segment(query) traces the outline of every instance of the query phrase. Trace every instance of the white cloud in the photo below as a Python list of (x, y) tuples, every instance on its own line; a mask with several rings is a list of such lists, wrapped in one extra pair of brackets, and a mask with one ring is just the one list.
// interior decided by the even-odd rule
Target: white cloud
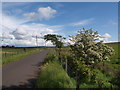
[(15, 39), (14, 35), (11, 34), (11, 32), (17, 28), (19, 25), (20, 27), (20, 24), (25, 22), (25, 20), (14, 18), (16, 17), (9, 16), (3, 13), (1, 14), (0, 15), (2, 15), (1, 21), (3, 22), (0, 24), (1, 31), (0, 29), (1, 34), (0, 37), (1, 38), (5, 41), (1, 43), (4, 45), (5, 43), (5, 45), (8, 44), (8, 46), (11, 42), (11, 40)]
[(30, 12), (32, 13), (27, 13), (23, 15), (26, 16), (28, 19), (33, 20), (38, 18), (37, 14), (34, 12)]
[[(46, 34), (57, 34), (58, 29), (57, 30), (57, 26), (51, 26), (43, 24), (31, 23), (33, 24), (27, 24), (21, 25), (16, 29), (12, 31), (7, 32), (5, 33), (4, 31), (4, 37), (3, 36), (4, 40), (3, 45), (8, 45), (23, 46), (35, 46), (36, 44), (36, 34), (38, 38), (38, 43), (40, 46), (45, 45), (45, 41), (42, 39), (40, 38), (42, 37)], [(47, 42), (47, 45), (51, 45), (51, 43), (49, 42)], [(7, 37), (9, 38), (4, 38), (6, 37)], [(60, 27), (58, 26), (59, 29)]]
[(40, 13), (41, 18), (45, 19), (49, 19), (49, 18), (53, 17), (53, 16), (57, 11), (51, 8), (51, 7), (48, 7), (44, 8), (39, 8), (38, 11), (39, 15)]
[(106, 27), (114, 26), (114, 27), (118, 26), (118, 22), (113, 20), (108, 20), (110, 21), (106, 21), (108, 22), (101, 26), (103, 27), (107, 28)]
[(51, 41), (48, 41), (43, 45), (48, 46), (48, 45), (51, 46), (53, 45)]
[(54, 15), (58, 12), (56, 10), (51, 8), (52, 7), (47, 6), (49, 7), (44, 7), (38, 8), (37, 12), (35, 12), (25, 13), (24, 16), (25, 16), (30, 20), (47, 20), (54, 17)]
[(118, 23), (113, 21), (113, 23), (111, 20), (111, 24), (114, 25), (118, 25)]
[[(38, 37), (41, 37), (46, 34), (50, 33), (51, 33), (51, 34), (56, 32), (54, 31), (58, 31), (57, 30), (49, 28), (49, 26), (48, 25), (40, 24), (34, 24), (36, 23), (32, 24), (26, 25), (28, 24), (24, 25), (22, 25), (19, 27), (14, 31), (11, 33), (14, 35), (15, 39), (21, 40), (22, 39), (28, 39), (33, 37), (34, 38), (35, 38), (37, 34)], [(43, 34), (42, 36), (40, 35)]]
[(94, 19), (92, 17), (91, 19), (87, 19), (77, 22), (72, 23), (69, 25), (74, 26), (80, 26), (90, 24), (92, 20), (93, 22)]
[(110, 41), (107, 39), (111, 38), (111, 35), (107, 33), (103, 34), (105, 35), (100, 35), (100, 36), (99, 40), (104, 42), (107, 43)]
[[(61, 30), (63, 26), (61, 25), (54, 25), (52, 26), (44, 24), (39, 23), (23, 24), (24, 23), (28, 20), (16, 18), (15, 18), (11, 16), (7, 16), (6, 14), (3, 14), (2, 24), (0, 26), (1, 30), (2, 28), (1, 32), (3, 33), (0, 34), (0, 38), (3, 38), (4, 40), (1, 45), (8, 45), (23, 46), (35, 46), (36, 44), (36, 39), (35, 41), (36, 34), (39, 38), (40, 37), (44, 35), (49, 33), (50, 35), (50, 33), (53, 34), (53, 33), (56, 34), (57, 34), (57, 31)], [(39, 45), (45, 45), (45, 43), (43, 42), (46, 42), (42, 39), (38, 38), (38, 41)], [(49, 43), (48, 41), (47, 45), (51, 45), (50, 41)]]
[(25, 20), (15, 18), (11, 16), (8, 16), (4, 14), (2, 14), (2, 24), (4, 28), (4, 26), (10, 29), (14, 29), (12, 30), (16, 29), (16, 26), (17, 28), (20, 24), (25, 22)]
[(110, 34), (106, 33), (100, 37), (103, 38), (110, 38), (112, 36)]
[(28, 35), (26, 31), (23, 29), (18, 29), (14, 31), (13, 30), (12, 35), (14, 35), (15, 39), (19, 40), (22, 39), (26, 39), (27, 34)]

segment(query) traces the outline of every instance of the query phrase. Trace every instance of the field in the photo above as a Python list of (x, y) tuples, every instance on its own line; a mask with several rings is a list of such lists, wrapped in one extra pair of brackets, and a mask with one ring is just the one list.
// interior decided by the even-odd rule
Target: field
[(0, 64), (6, 64), (17, 60), (21, 59), (25, 57), (33, 54), (41, 51), (45, 49), (43, 48), (29, 47), (26, 48), (22, 47), (14, 47), (10, 48), (9, 47), (5, 48), (1, 48), (0, 55), (1, 60)]
[(113, 57), (112, 55), (110, 59), (112, 64), (120, 64), (120, 43), (114, 43), (112, 44), (106, 44), (109, 46), (113, 48), (114, 50), (115, 55), (114, 53)]

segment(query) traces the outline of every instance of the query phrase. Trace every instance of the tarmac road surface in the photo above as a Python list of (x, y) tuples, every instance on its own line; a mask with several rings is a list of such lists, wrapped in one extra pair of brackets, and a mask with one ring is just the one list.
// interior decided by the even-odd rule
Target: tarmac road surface
[(38, 53), (27, 57), (21, 60), (13, 62), (2, 67), (2, 87), (5, 88), (30, 88), (34, 87), (34, 84), (37, 76), (39, 72), (39, 68), (40, 66), (43, 62), (46, 56), (50, 50), (45, 50), (43, 51)]

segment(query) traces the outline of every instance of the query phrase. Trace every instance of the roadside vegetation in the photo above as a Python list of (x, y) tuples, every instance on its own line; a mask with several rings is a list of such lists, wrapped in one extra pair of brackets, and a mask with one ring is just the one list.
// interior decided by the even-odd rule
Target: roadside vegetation
[[(52, 41), (55, 46), (55, 52), (51, 54), (51, 53), (48, 55), (45, 61), (45, 64), (41, 67), (41, 71), (39, 75), (39, 78), (37, 82), (37, 88), (76, 88), (76, 89), (83, 88), (107, 88), (111, 89), (116, 88), (120, 88), (120, 58), (120, 54), (118, 53), (120, 49), (119, 50), (120, 45), (119, 43), (111, 44), (105, 44), (101, 41), (98, 41), (100, 36), (99, 35), (96, 31), (95, 33), (92, 29), (85, 30), (84, 28), (81, 30), (77, 32), (79, 33), (75, 36), (70, 36), (70, 40), (74, 43), (72, 44), (70, 44), (66, 47), (62, 45), (65, 44), (61, 41), (65, 38), (62, 38), (62, 36), (58, 37), (56, 37), (60, 35), (47, 35), (50, 37), (45, 36), (45, 40), (48, 41)], [(64, 82), (63, 85), (59, 86), (58, 83), (60, 79), (58, 78), (62, 78)], [(72, 82), (72, 85), (70, 85), (70, 83), (66, 83), (66, 79), (68, 79), (68, 82)], [(61, 76), (61, 73), (65, 73), (63, 74)], [(56, 43), (59, 42), (60, 42), (60, 44)], [(49, 83), (52, 83), (52, 86), (51, 84)], [(56, 78), (51, 78), (54, 77)], [(67, 78), (66, 76), (67, 74)]]
[(47, 56), (45, 60), (44, 65), (39, 69), (41, 70), (36, 84), (36, 88), (75, 88), (75, 80), (71, 78), (70, 78), (61, 65), (58, 57), (55, 52), (51, 51)]
[(44, 50), (46, 48), (28, 48), (16, 47), (12, 47), (10, 48), (2, 48), (1, 52), (0, 53), (1, 54), (0, 57), (1, 55), (0, 65), (4, 65), (14, 61), (19, 60), (31, 55), (39, 52)]
[(56, 54), (51, 53), (49, 53), (48, 57), (46, 59), (46, 63), (41, 67), (41, 71), (36, 84), (36, 88), (71, 88), (75, 87), (75, 84), (73, 83), (71, 79), (64, 70), (63, 67), (62, 67), (57, 59), (58, 58), (54, 55)]

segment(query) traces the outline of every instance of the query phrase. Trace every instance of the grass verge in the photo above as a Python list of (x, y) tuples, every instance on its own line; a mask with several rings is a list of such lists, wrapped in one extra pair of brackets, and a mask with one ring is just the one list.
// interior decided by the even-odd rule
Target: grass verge
[(0, 65), (5, 65), (18, 60), (22, 59), (26, 57), (34, 54), (40, 52), (44, 50), (45, 49), (34, 49), (36, 50), (31, 50), (31, 51), (19, 54), (12, 57), (7, 58), (0, 61)]
[(36, 88), (75, 88), (73, 83), (72, 83), (71, 79), (63, 69), (61, 65), (57, 62), (53, 61), (55, 62), (51, 62), (47, 63), (42, 67), (41, 72), (39, 76), (37, 81)]

